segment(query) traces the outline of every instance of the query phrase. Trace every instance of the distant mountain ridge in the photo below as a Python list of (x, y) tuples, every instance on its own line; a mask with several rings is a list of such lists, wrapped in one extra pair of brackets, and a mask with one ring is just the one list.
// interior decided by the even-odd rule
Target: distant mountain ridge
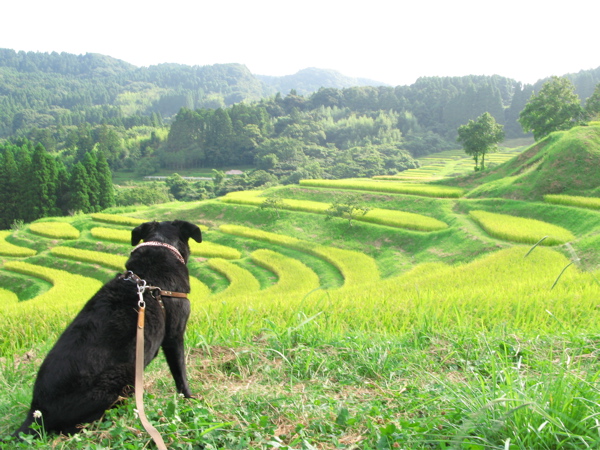
[(356, 86), (389, 86), (388, 84), (365, 78), (360, 78), (348, 77), (337, 71), (329, 69), (312, 68), (303, 69), (292, 75), (278, 76), (257, 75), (255, 76), (266, 85), (273, 89), (274, 93), (279, 92), (286, 94), (292, 90), (296, 91), (298, 95), (306, 95), (317, 91), (321, 88), (346, 88)]
[[(515, 136), (522, 132), (517, 120), (519, 113), (533, 91), (539, 90), (544, 79), (532, 85), (524, 85), (515, 80), (500, 76), (422, 77), (410, 86), (390, 86), (374, 80), (348, 77), (335, 70), (308, 68), (291, 75), (281, 76), (255, 75), (243, 64), (219, 64), (204, 66), (192, 66), (180, 64), (160, 64), (142, 68), (112, 57), (95, 53), (84, 54), (26, 52), (0, 48), (0, 139), (34, 129), (75, 126), (85, 123), (131, 127), (137, 125), (158, 125), (173, 118), (181, 109), (223, 108), (245, 101), (255, 101), (280, 93), (285, 96), (293, 92), (298, 95), (316, 97), (306, 104), (318, 103), (327, 106), (346, 105), (362, 113), (381, 110), (393, 110), (403, 116), (405, 130), (427, 130), (451, 138), (457, 126), (485, 111), (489, 112), (507, 128), (507, 135)], [(581, 99), (589, 97), (600, 80), (600, 68), (564, 75), (572, 80)]]

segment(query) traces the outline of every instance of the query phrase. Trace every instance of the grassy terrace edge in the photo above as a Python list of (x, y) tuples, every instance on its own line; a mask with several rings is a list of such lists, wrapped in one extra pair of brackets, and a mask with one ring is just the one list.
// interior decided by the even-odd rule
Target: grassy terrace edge
[[(439, 231), (448, 228), (448, 224), (437, 219), (424, 215), (402, 211), (377, 208), (373, 208), (364, 215), (357, 216), (353, 220), (371, 223), (379, 225), (408, 229), (413, 231), (428, 232)], [(328, 203), (304, 200), (287, 199), (283, 198), (280, 204), (281, 209), (319, 214), (325, 214), (331, 205)], [(232, 192), (219, 199), (221, 202), (255, 206), (260, 207), (265, 203), (266, 197), (259, 197), (262, 191), (243, 191), (239, 192)]]
[(308, 179), (306, 180), (300, 180), (299, 184), (303, 186), (357, 190), (372, 191), (386, 193), (404, 194), (440, 198), (460, 198), (464, 193), (463, 188), (436, 185), (418, 184), (412, 184), (399, 182), (381, 181), (347, 180), (332, 180)]

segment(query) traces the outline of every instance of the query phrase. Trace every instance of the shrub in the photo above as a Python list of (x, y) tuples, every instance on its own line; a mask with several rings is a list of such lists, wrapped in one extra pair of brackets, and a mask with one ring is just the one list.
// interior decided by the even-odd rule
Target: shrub
[(50, 238), (63, 239), (78, 239), (80, 235), (79, 231), (69, 223), (65, 222), (34, 222), (29, 225), (29, 231), (42, 236)]
[(476, 222), (490, 235), (497, 238), (520, 243), (530, 244), (534, 244), (546, 237), (540, 244), (548, 246), (562, 244), (575, 239), (575, 236), (569, 231), (561, 227), (537, 220), (481, 211), (472, 211), (468, 214)]

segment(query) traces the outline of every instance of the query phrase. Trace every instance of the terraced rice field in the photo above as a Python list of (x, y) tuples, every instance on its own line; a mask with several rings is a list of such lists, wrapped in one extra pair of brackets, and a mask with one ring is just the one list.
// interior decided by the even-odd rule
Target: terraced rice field
[[(190, 273), (192, 312), (186, 336), (192, 382), (204, 399), (190, 405), (173, 397), (164, 362), (158, 361), (147, 371), (153, 391), (148, 401), (158, 413), (152, 418), (173, 447), (184, 441), (188, 448), (206, 444), (206, 448), (473, 448), (598, 448), (597, 418), (598, 336), (600, 286), (599, 213), (592, 198), (548, 198), (546, 202), (462, 198), (463, 191), (418, 182), (369, 180), (317, 181), (256, 192), (234, 193), (220, 199), (183, 205), (176, 203), (132, 213), (137, 218), (107, 213), (36, 222), (21, 229), (0, 232), (0, 311), (4, 324), (0, 330), (1, 372), (6, 390), (4, 430), (12, 429), (24, 410), (33, 371), (18, 358), (25, 347), (45, 350), (73, 315), (101, 285), (121, 271), (131, 249), (131, 229), (146, 220), (189, 220), (202, 226), (203, 243), (191, 242)], [(132, 426), (136, 416), (132, 406), (126, 406), (103, 422), (86, 432), (87, 448), (145, 448), (147, 443)], [(334, 196), (359, 195), (375, 214), (351, 227), (342, 217), (327, 221), (323, 216)], [(81, 438), (49, 438), (47, 448), (84, 449)], [(277, 212), (261, 206), (267, 198), (280, 198)], [(443, 224), (423, 229), (410, 225), (416, 223)]]
[[(411, 182), (425, 182), (439, 180), (444, 178), (465, 175), (473, 172), (474, 161), (460, 149), (440, 152), (417, 159), (421, 163), (421, 167), (407, 170), (395, 176), (376, 176), (375, 179), (384, 179)], [(521, 152), (522, 148), (502, 148), (497, 152), (488, 154), (485, 158), (486, 166), (497, 165), (507, 161)]]

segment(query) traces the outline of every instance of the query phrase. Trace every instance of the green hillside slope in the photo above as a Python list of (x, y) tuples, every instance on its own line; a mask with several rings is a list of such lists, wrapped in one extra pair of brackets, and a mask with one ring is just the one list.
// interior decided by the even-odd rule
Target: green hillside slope
[(576, 127), (567, 131), (553, 133), (541, 141), (536, 143), (516, 157), (501, 165), (490, 170), (451, 180), (444, 180), (443, 183), (462, 187), (468, 190), (467, 198), (503, 198), (523, 200), (543, 200), (543, 196), (550, 194), (587, 195), (598, 191), (600, 187), (600, 126)]
[[(405, 181), (345, 180), (344, 184), (288, 185), (208, 200), (106, 210), (99, 214), (46, 218), (0, 234), (0, 402), (0, 438), (18, 427), (29, 403), (35, 372), (49, 348), (80, 307), (101, 284), (114, 277), (131, 251), (129, 236), (135, 225), (148, 220), (187, 220), (202, 226), (203, 242), (193, 245), (189, 262), (192, 312), (186, 330), (186, 356), (190, 385), (200, 398), (192, 403), (175, 395), (165, 359), (159, 358), (146, 369), (147, 405), (154, 423), (173, 448), (247, 448), (450, 449), (551, 449), (600, 448), (598, 422), (600, 355), (600, 211), (589, 198), (598, 199), (599, 126), (556, 133), (500, 166), (468, 177), (442, 181), (462, 187), (456, 196), (445, 196), (439, 185), (413, 184), (407, 193)], [(76, 437), (43, 436), (32, 442), (14, 443), (13, 449), (148, 448), (146, 435), (139, 435), (133, 402), (127, 400)], [(327, 220), (325, 212), (334, 200), (351, 194), (382, 216), (377, 223), (339, 218)], [(434, 219), (448, 226), (425, 231), (410, 230), (391, 219), (408, 215)], [(558, 185), (567, 194), (580, 193), (584, 198), (562, 195), (561, 205), (540, 199)], [(276, 198), (278, 207), (261, 207), (266, 200)]]

